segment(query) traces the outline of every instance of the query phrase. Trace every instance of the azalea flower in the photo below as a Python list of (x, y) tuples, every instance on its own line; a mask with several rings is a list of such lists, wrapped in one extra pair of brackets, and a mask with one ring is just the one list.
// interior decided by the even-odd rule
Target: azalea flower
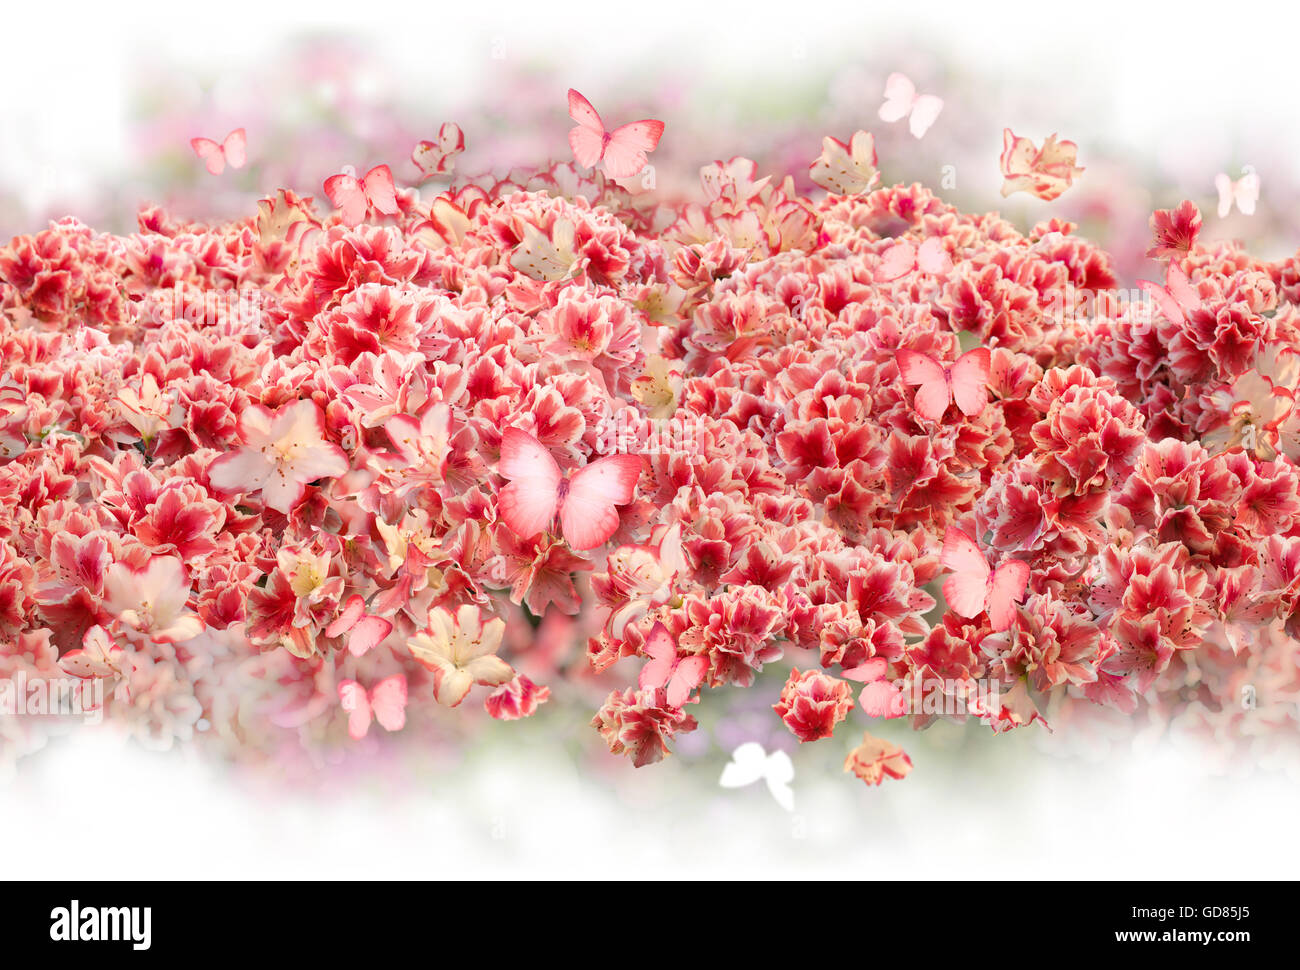
[(122, 418), (146, 441), (151, 441), (164, 431), (181, 426), (184, 416), (182, 408), (172, 395), (163, 392), (152, 373), (146, 373), (141, 377), (139, 391), (132, 387), (122, 388), (117, 397)]
[(1000, 162), (1004, 183), (1000, 192), (1005, 197), (1020, 191), (1026, 191), (1045, 201), (1056, 200), (1073, 182), (1074, 178), (1085, 170), (1075, 165), (1078, 145), (1071, 141), (1058, 141), (1055, 133), (1047, 137), (1041, 149), (1036, 148), (1030, 139), (1016, 136), (1008, 127), (1004, 132), (1004, 147)]
[(288, 514), (302, 500), (308, 484), (319, 479), (344, 475), (350, 467), (344, 450), (324, 438), (324, 415), (314, 401), (302, 400), (273, 412), (259, 405), (251, 405), (241, 414), (239, 425), (244, 446), (219, 458), (208, 467), (208, 479), (214, 487), (225, 492), (261, 493), (266, 507)]
[(204, 624), (198, 616), (186, 608), (191, 590), (182, 561), (175, 557), (154, 557), (141, 569), (122, 562), (114, 563), (107, 572), (104, 583), (105, 593), (103, 603), (105, 610), (131, 629), (157, 642), (177, 643), (192, 639), (202, 632)]
[(1194, 248), (1202, 226), (1202, 216), (1198, 207), (1190, 200), (1184, 200), (1177, 208), (1170, 210), (1158, 210), (1153, 213), (1150, 223), (1154, 236), (1154, 243), (1146, 252), (1146, 257), (1154, 259), (1180, 259)]
[(7, 379), (0, 384), (0, 461), (20, 457), (28, 447), (24, 429), (29, 410), (21, 387)]
[(503, 619), (495, 618), (483, 623), (478, 605), (463, 605), (453, 614), (443, 607), (436, 607), (429, 612), (427, 627), (407, 642), (411, 655), (435, 674), (435, 698), (450, 708), (459, 705), (474, 684), (497, 686), (512, 680), (516, 674), (510, 665), (495, 655), (501, 644), (505, 626)]
[(836, 724), (843, 720), (854, 705), (851, 684), (816, 670), (801, 672), (793, 668), (778, 702), (773, 708), (802, 743), (831, 736)]
[(1216, 412), (1226, 417), (1226, 422), (1207, 432), (1201, 440), (1210, 451), (1221, 451), (1240, 446), (1265, 461), (1273, 460), (1278, 454), (1278, 429), (1283, 426), (1294, 409), (1293, 394), (1286, 389), (1274, 386), (1270, 380), (1252, 369), (1236, 379), (1230, 387), (1213, 392), (1211, 400)]
[(809, 176), (814, 183), (838, 195), (854, 195), (866, 192), (879, 180), (879, 173), (876, 168), (877, 158), (873, 134), (861, 130), (854, 133), (847, 145), (829, 136), (823, 139), (822, 155), (809, 167)]
[(499, 720), (516, 720), (533, 715), (541, 704), (549, 699), (550, 691), (548, 687), (536, 685), (530, 678), (522, 674), (496, 688), (485, 701), (485, 708), (492, 717)]
[(64, 654), (60, 659), (60, 666), (70, 675), (84, 679), (106, 678), (115, 680), (128, 675), (133, 665), (126, 653), (100, 625), (94, 625), (84, 635), (81, 648)]
[(862, 742), (851, 751), (844, 764), (844, 771), (852, 773), (869, 785), (880, 785), (886, 778), (903, 779), (912, 769), (911, 759), (901, 748), (890, 742), (875, 737), (864, 731)]

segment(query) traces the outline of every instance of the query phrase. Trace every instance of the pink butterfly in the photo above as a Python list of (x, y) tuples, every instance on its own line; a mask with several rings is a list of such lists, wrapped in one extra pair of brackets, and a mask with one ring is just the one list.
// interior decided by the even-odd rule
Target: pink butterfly
[(1161, 286), (1153, 281), (1143, 280), (1138, 281), (1139, 287), (1151, 295), (1165, 317), (1172, 322), (1180, 325), (1186, 322), (1186, 313), (1199, 309), (1202, 303), (1199, 293), (1188, 277), (1175, 263), (1171, 262), (1168, 266), (1165, 286)]
[(952, 269), (952, 262), (940, 237), (932, 237), (927, 239), (918, 247), (910, 241), (902, 240), (889, 247), (883, 255), (881, 264), (877, 267), (874, 277), (877, 282), (892, 282), (916, 270), (937, 275), (946, 273)]
[(884, 95), (885, 101), (879, 110), (879, 117), (886, 122), (894, 122), (909, 116), (909, 129), (915, 138), (921, 139), (936, 120), (945, 103), (938, 96), (918, 94), (914, 83), (906, 76), (900, 73), (892, 73), (887, 77)]
[(453, 172), (455, 165), (455, 156), (464, 151), (465, 144), (462, 130), (454, 123), (448, 122), (441, 125), (436, 143), (426, 140), (418, 142), (412, 153), (412, 161), (420, 170), (424, 180)]
[(213, 175), (220, 175), (228, 163), (234, 169), (242, 168), (246, 162), (246, 136), (245, 129), (241, 127), (230, 132), (221, 144), (207, 138), (197, 137), (190, 140), (191, 147), (199, 158), (204, 161), (207, 169)]
[(350, 227), (356, 226), (364, 219), (371, 207), (383, 214), (394, 215), (398, 213), (393, 176), (388, 166), (381, 164), (368, 171), (360, 180), (351, 166), (345, 166), (342, 173), (327, 178), (324, 183), (324, 190), (334, 207), (342, 210), (343, 222)]
[(355, 680), (349, 679), (338, 682), (338, 692), (342, 709), (349, 714), (349, 734), (355, 741), (365, 737), (369, 730), (372, 720), (377, 720), (386, 730), (393, 732), (401, 730), (406, 723), (407, 683), (405, 674), (398, 674), (379, 681), (368, 691)]
[(907, 707), (905, 695), (898, 685), (885, 679), (888, 668), (888, 662), (883, 657), (875, 657), (856, 667), (843, 670), (844, 679), (861, 682), (865, 685), (858, 698), (862, 709), (868, 716), (892, 718), (904, 715)]
[(640, 689), (667, 688), (667, 703), (673, 707), (681, 707), (703, 680), (708, 667), (708, 659), (703, 656), (678, 656), (676, 643), (663, 623), (656, 622), (649, 633), (643, 651), (652, 658), (645, 664), (640, 673), (638, 683)]
[(1020, 560), (1010, 559), (991, 570), (982, 552), (973, 540), (959, 529), (950, 526), (946, 531), (941, 557), (941, 564), (955, 573), (943, 582), (943, 592), (949, 606), (961, 617), (972, 618), (987, 610), (992, 630), (1000, 632), (1010, 627), (1014, 617), (1014, 605), (1024, 598), (1030, 574), (1029, 566)]
[(1226, 173), (1218, 173), (1215, 178), (1215, 185), (1219, 195), (1218, 214), (1221, 219), (1228, 216), (1235, 201), (1239, 211), (1244, 215), (1253, 215), (1260, 192), (1260, 179), (1253, 169), (1246, 168), (1242, 177), (1234, 182)]
[(643, 466), (641, 456), (621, 454), (604, 457), (577, 470), (566, 480), (549, 450), (532, 435), (517, 428), (507, 428), (502, 437), (499, 473), (510, 482), (499, 493), (499, 512), (504, 523), (521, 538), (529, 538), (551, 528), (558, 511), (562, 534), (572, 549), (582, 551), (602, 546), (618, 530), (619, 518), (616, 508), (631, 501)]
[(394, 628), (389, 620), (376, 616), (366, 614), (364, 599), (359, 595), (353, 595), (346, 603), (342, 612), (325, 630), (326, 637), (336, 637), (349, 632), (348, 649), (353, 656), (360, 657), (379, 644)]
[(639, 173), (647, 164), (647, 153), (655, 149), (663, 133), (664, 125), (662, 121), (647, 119), (622, 125), (611, 132), (607, 131), (599, 115), (589, 101), (574, 89), (568, 89), (569, 114), (578, 126), (570, 130), (569, 139), (575, 159), (584, 167), (591, 168), (603, 159), (606, 175), (616, 179), (630, 177)]
[(898, 350), (897, 360), (903, 380), (909, 385), (919, 385), (914, 405), (918, 414), (933, 422), (938, 422), (954, 400), (962, 412), (971, 417), (981, 414), (988, 401), (988, 388), (991, 366), (991, 352), (982, 346), (965, 353), (952, 366), (942, 364), (929, 355), (906, 349)]

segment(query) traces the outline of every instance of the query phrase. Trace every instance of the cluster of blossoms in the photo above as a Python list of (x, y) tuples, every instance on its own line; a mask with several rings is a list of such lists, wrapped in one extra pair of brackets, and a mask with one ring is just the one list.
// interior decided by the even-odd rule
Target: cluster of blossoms
[[(806, 197), (739, 158), (705, 167), (701, 199), (673, 203), (561, 165), (500, 180), (465, 180), (432, 199), (399, 188), (396, 214), (348, 226), (285, 189), (240, 223), (197, 224), (145, 209), (134, 234), (112, 237), (67, 219), (0, 249), (0, 676), (102, 682), (105, 714), (158, 746), (202, 735), (241, 749), (364, 738), (372, 717), (388, 730), (419, 731), (452, 708), (508, 720), (531, 716), (560, 683), (594, 691), (592, 725), (612, 750), (644, 765), (661, 760), (698, 718), (636, 675), (650, 631), (661, 623), (684, 656), (706, 660), (700, 691), (752, 686), (767, 665), (792, 664), (772, 710), (803, 743), (828, 738), (849, 716), (977, 718), (998, 732), (1045, 720), (1073, 704), (1145, 709), (1251, 743), (1272, 744), (1300, 718), (1300, 325), (1300, 259), (1263, 263), (1233, 246), (1199, 249), (1186, 209), (1156, 215), (1156, 231), (1203, 300), (1181, 320), (1054, 312), (1062, 295), (1113, 289), (1112, 261), (1057, 219), (1022, 233), (995, 215), (964, 215), (918, 184), (875, 189), (875, 149), (864, 132), (845, 145), (830, 139), (812, 174), (837, 190)], [(570, 473), (609, 452), (615, 426), (619, 450), (643, 456), (643, 472), (608, 544), (578, 552), (554, 529), (522, 537), (500, 515), (502, 431), (526, 430)], [(1028, 589), (1006, 630), (943, 609), (941, 547), (950, 526), (973, 536), (994, 562), (1014, 557), (1031, 567)], [(951, 405), (940, 422), (921, 418), (895, 358), (903, 348), (949, 362), (975, 344), (991, 349), (990, 402), (976, 415)], [(900, 747), (867, 734), (845, 768), (872, 785), (911, 770)], [(940, 240), (946, 268), (879, 280), (883, 254), (899, 241)], [(0, 712), (0, 746), (32, 745), (29, 726)], [(676, 448), (662, 423), (691, 428)], [(944, 704), (902, 703), (938, 692)]]

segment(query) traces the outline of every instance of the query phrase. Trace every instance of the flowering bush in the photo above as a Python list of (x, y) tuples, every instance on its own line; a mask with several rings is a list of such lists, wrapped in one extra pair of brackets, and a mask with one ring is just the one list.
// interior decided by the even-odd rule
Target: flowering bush
[[(1294, 730), (1300, 707), (1300, 421), (1300, 259), (1261, 262), (1234, 245), (1198, 246), (1199, 212), (1157, 213), (1155, 250), (1187, 274), (1200, 303), (1184, 313), (1085, 298), (1117, 287), (1110, 258), (1056, 219), (1022, 233), (998, 216), (962, 214), (919, 184), (879, 188), (872, 139), (862, 131), (845, 143), (830, 138), (812, 170), (849, 194), (802, 195), (739, 158), (705, 167), (700, 198), (673, 203), (558, 164), (536, 174), (462, 182), (431, 199), (399, 186), (396, 213), (349, 226), (285, 189), (239, 223), (199, 224), (148, 208), (130, 236), (105, 235), (67, 218), (0, 251), (0, 673), (102, 687), (103, 713), (158, 746), (202, 735), (244, 749), (360, 742), (371, 722), (413, 733), (443, 716), (528, 718), (562, 681), (582, 687), (608, 749), (645, 766), (668, 755), (675, 736), (696, 729), (694, 684), (681, 706), (636, 676), (650, 630), (661, 623), (683, 655), (706, 660), (699, 691), (752, 687), (766, 666), (789, 663), (789, 679), (769, 704), (802, 743), (828, 738), (847, 717), (974, 718), (1001, 732), (1086, 704), (1150, 713), (1258, 744)], [(641, 455), (643, 472), (608, 544), (576, 551), (555, 528), (520, 536), (500, 514), (502, 434), (511, 427), (531, 434), (568, 474), (614, 452)], [(1006, 628), (943, 608), (943, 536), (955, 526), (996, 561), (1027, 563), (1030, 581)], [(987, 405), (923, 418), (896, 359), (904, 348), (949, 364), (975, 345), (990, 349)], [(868, 733), (845, 766), (870, 784), (909, 773), (910, 756)], [(880, 277), (886, 252), (901, 241), (942, 246), (943, 264)], [(24, 724), (0, 711), (0, 740), (13, 752), (35, 744)]]

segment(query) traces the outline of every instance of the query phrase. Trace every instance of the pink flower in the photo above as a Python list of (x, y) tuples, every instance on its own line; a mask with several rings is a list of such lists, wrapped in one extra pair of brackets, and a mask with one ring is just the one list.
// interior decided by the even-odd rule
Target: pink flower
[(772, 707), (801, 742), (808, 742), (831, 736), (836, 724), (843, 720), (854, 705), (851, 684), (817, 670), (809, 670), (802, 673), (793, 668), (778, 702)]
[(994, 669), (1005, 673), (1008, 679), (1026, 674), (1035, 688), (1043, 692), (1067, 683), (1079, 686), (1095, 681), (1101, 635), (1090, 612), (1080, 607), (1071, 609), (1063, 603), (1041, 594), (1033, 594), (1026, 599), (1009, 630), (985, 638), (980, 645), (983, 653), (990, 658)]
[(605, 740), (611, 753), (631, 755), (635, 768), (659, 762), (670, 753), (668, 745), (676, 733), (696, 730), (697, 721), (681, 709), (667, 705), (666, 692), (663, 688), (642, 690), (628, 688), (622, 692), (612, 691), (591, 722)]
[(526, 675), (519, 675), (512, 680), (498, 687), (485, 699), (485, 708), (492, 717), (499, 720), (515, 720), (533, 715), (541, 704), (549, 699), (550, 691), (548, 687), (535, 685)]
[(175, 557), (151, 557), (146, 566), (140, 569), (119, 561), (110, 567), (105, 578), (104, 609), (128, 627), (157, 642), (177, 643), (191, 639), (203, 631), (204, 625), (200, 618), (187, 608), (190, 591), (190, 583), (181, 560)]
[(853, 749), (845, 760), (844, 771), (852, 773), (869, 785), (879, 785), (885, 778), (902, 779), (912, 770), (912, 763), (906, 753), (898, 746), (864, 732), (862, 743)]
[(263, 503), (268, 507), (287, 514), (302, 501), (308, 484), (319, 479), (344, 475), (349, 469), (348, 459), (342, 448), (324, 439), (324, 416), (314, 401), (302, 400), (273, 412), (259, 405), (251, 405), (241, 414), (239, 425), (244, 447), (220, 457), (209, 466), (208, 477), (211, 484), (220, 491), (250, 493), (261, 490)]
[[(1132, 469), (1145, 438), (1141, 416), (1130, 402), (1102, 386), (1073, 384), (1064, 388), (1048, 403), (1046, 415), (1031, 431), (1034, 443), (1041, 456), (1041, 473), (1052, 482), (1056, 493), (1080, 495), (1122, 480)], [(1042, 397), (1053, 393), (1043, 386)]]
[(395, 471), (391, 475), (396, 481), (395, 494), (401, 496), (416, 488), (440, 485), (443, 481), (450, 453), (450, 410), (447, 405), (430, 403), (414, 418), (404, 414), (394, 415), (385, 422), (384, 429), (405, 466)]
[(1179, 259), (1194, 248), (1202, 226), (1202, 216), (1197, 206), (1190, 200), (1184, 200), (1177, 208), (1170, 210), (1156, 210), (1151, 217), (1150, 225), (1154, 235), (1153, 245), (1146, 252), (1146, 257), (1154, 259)]
[(27, 624), (27, 616), (34, 604), (33, 596), (36, 585), (36, 570), (8, 542), (0, 541), (0, 635), (12, 635), (24, 629)]

